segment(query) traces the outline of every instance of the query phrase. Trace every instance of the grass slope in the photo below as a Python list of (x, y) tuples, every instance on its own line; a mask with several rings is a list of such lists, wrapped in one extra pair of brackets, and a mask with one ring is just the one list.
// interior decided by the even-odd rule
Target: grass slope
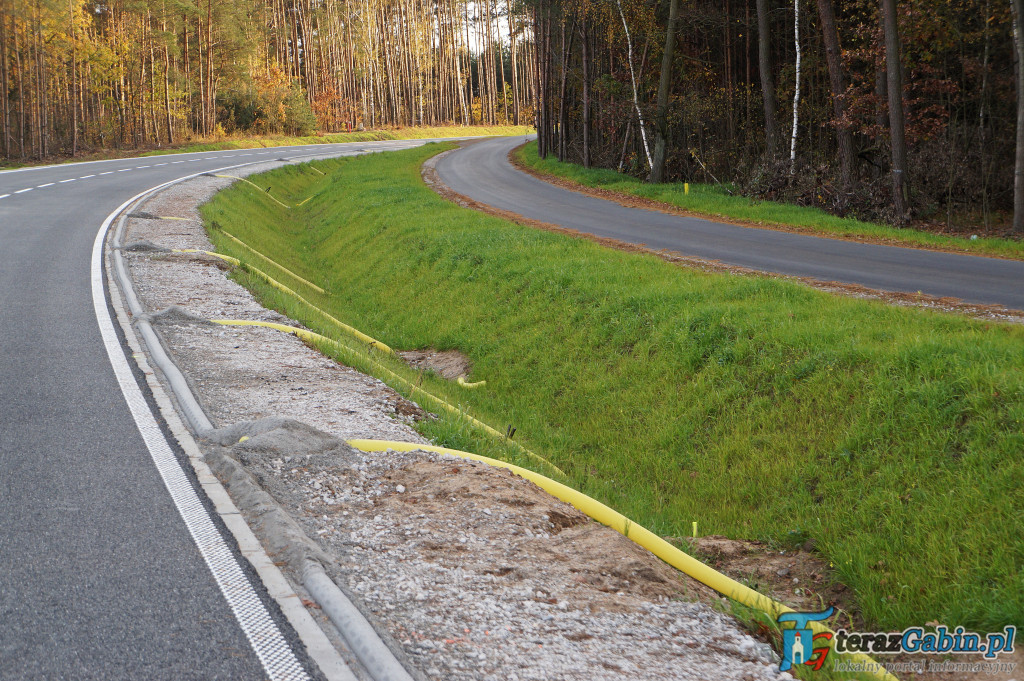
[[(516, 438), (568, 471), (571, 483), (666, 537), (685, 535), (696, 520), (702, 533), (774, 540), (783, 545), (813, 540), (857, 598), (868, 625), (896, 628), (932, 620), (990, 630), (1022, 621), (1024, 598), (1024, 329), (822, 294), (797, 284), (758, 277), (709, 274), (673, 266), (654, 257), (608, 250), (586, 241), (524, 227), (452, 205), (432, 193), (419, 178), (420, 163), (445, 145), (430, 145), (416, 150), (313, 163), (326, 177), (298, 165), (256, 177), (292, 205), (313, 196), (302, 208), (284, 210), (248, 185), (235, 185), (205, 205), (204, 216), (328, 290), (326, 297), (303, 291), (343, 320), (397, 348), (457, 348), (474, 360), (473, 380), (487, 379), (486, 387), (468, 392), (426, 376), (424, 385), (445, 392), (495, 427), (517, 426)], [(465, 432), (443, 424), (424, 428), (445, 445), (471, 449), (485, 446)], [(280, 295), (249, 281), (265, 301), (321, 330), (330, 330)], [(250, 255), (213, 230), (216, 247), (245, 259)]]
[(686, 195), (683, 183), (650, 184), (613, 170), (596, 168), (587, 169), (579, 165), (559, 161), (553, 156), (539, 159), (536, 142), (531, 142), (516, 152), (518, 160), (526, 166), (540, 172), (569, 180), (585, 186), (618, 192), (668, 204), (712, 219), (720, 218), (759, 225), (795, 228), (844, 237), (863, 237), (884, 242), (959, 252), (990, 255), (1014, 259), (1024, 259), (1024, 241), (1000, 238), (986, 238), (970, 239), (908, 228), (900, 229), (882, 224), (866, 222), (852, 218), (840, 218), (821, 209), (731, 195), (720, 185), (690, 183), (690, 192)]

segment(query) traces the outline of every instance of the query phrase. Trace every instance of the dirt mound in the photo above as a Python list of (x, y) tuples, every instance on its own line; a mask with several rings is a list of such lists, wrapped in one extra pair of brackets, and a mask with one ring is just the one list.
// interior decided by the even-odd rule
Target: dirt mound
[(424, 350), (401, 351), (397, 353), (413, 368), (427, 371), (431, 371), (448, 380), (455, 380), (460, 376), (467, 376), (472, 365), (468, 357), (456, 350), (440, 351), (428, 348)]
[(834, 580), (827, 562), (806, 547), (799, 549), (774, 548), (762, 542), (729, 539), (723, 536), (711, 535), (703, 537), (675, 540), (676, 545), (686, 543), (711, 566), (734, 579), (748, 583), (751, 587), (799, 611), (819, 611), (833, 604), (838, 610), (850, 613), (853, 605), (853, 594), (842, 584)]

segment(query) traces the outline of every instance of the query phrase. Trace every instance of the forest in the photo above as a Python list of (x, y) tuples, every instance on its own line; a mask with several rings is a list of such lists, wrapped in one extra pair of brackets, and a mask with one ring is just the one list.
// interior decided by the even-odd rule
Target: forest
[(310, 134), (380, 127), (520, 123), (536, 125), (541, 155), (619, 170), (655, 181), (714, 182), (751, 197), (782, 200), (901, 225), (910, 221), (990, 233), (1024, 232), (1024, 109), (1017, 104), (1022, 84), (1019, 0), (408, 0), (0, 0), (0, 83), (3, 93), (1, 153), (8, 159), (41, 159), (99, 149), (143, 149), (226, 135)]

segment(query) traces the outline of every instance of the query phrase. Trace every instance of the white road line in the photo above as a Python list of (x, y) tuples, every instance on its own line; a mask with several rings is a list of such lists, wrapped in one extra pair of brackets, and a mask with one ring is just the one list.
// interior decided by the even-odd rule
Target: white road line
[(131, 168), (124, 168), (126, 169), (121, 169), (116, 172), (127, 172), (133, 169)]
[(86, 179), (90, 178), (95, 177), (95, 174), (89, 174), (91, 175), (82, 176), (77, 179)]
[(4, 195), (0, 195), (0, 199), (2, 199), (6, 198), (10, 196), (10, 194), (2, 194)]
[(238, 156), (242, 157), (251, 156), (254, 154), (248, 153), (246, 154), (241, 154)]
[(141, 169), (153, 167), (150, 165), (142, 165), (144, 166), (138, 166), (134, 168), (136, 169)]
[(43, 188), (51, 186), (52, 186), (56, 183), (51, 182), (49, 183), (45, 183), (37, 186), (36, 188)]
[(19, 190), (14, 192), (14, 194), (21, 194), (27, 192), (32, 191), (33, 188), (24, 188), (26, 189)]
[(99, 174), (100, 175), (106, 175), (113, 174), (114, 171), (107, 171)]
[(68, 179), (66, 179), (59, 182), (61, 183), (67, 183), (76, 181), (76, 178), (70, 178)]
[(191, 159), (187, 162), (198, 162), (204, 159)]
[(168, 163), (158, 163), (160, 164), (156, 164), (152, 167), (159, 167), (168, 165)]
[(270, 679), (277, 681), (308, 681), (309, 677), (268, 612), (204, 506), (168, 442), (132, 373), (128, 360), (114, 329), (114, 323), (107, 306), (104, 284), (103, 252), (105, 238), (115, 218), (138, 199), (175, 182), (172, 181), (146, 191), (128, 200), (106, 218), (94, 240), (91, 262), (91, 287), (94, 310), (106, 350), (117, 380), (139, 431), (157, 469), (181, 517), (250, 644)]
[(177, 161), (171, 162), (173, 164), (178, 164), (186, 162), (182, 160)]

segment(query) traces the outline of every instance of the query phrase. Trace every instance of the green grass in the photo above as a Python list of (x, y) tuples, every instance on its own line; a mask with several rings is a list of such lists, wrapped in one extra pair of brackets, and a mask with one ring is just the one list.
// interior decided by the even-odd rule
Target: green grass
[(836, 216), (817, 208), (761, 200), (730, 194), (720, 185), (691, 183), (688, 195), (682, 183), (651, 184), (609, 169), (587, 169), (579, 165), (559, 161), (553, 156), (541, 160), (538, 155), (536, 142), (531, 142), (515, 153), (523, 164), (540, 172), (570, 180), (585, 186), (613, 191), (657, 201), (707, 216), (767, 226), (794, 227), (827, 235), (847, 237), (862, 237), (913, 246), (1015, 259), (1024, 259), (1024, 240), (990, 237), (973, 239), (908, 228), (900, 229), (887, 225)]
[[(509, 423), (518, 428), (516, 439), (567, 471), (570, 483), (665, 537), (686, 535), (695, 520), (703, 532), (796, 545), (810, 537), (852, 592), (869, 626), (896, 628), (933, 621), (992, 630), (1024, 619), (1024, 329), (821, 293), (795, 283), (754, 276), (710, 274), (674, 266), (655, 257), (609, 250), (585, 240), (528, 228), (455, 206), (433, 194), (420, 179), (420, 163), (447, 145), (428, 145), (422, 149), (313, 163), (326, 177), (297, 165), (256, 178), (292, 205), (314, 194), (302, 208), (285, 210), (248, 185), (239, 184), (217, 195), (203, 210), (205, 217), (329, 291), (325, 297), (302, 291), (336, 316), (396, 348), (459, 349), (473, 360), (472, 380), (487, 379), (486, 387), (468, 392), (427, 375), (424, 386), (447, 395), (502, 432)], [(485, 452), (490, 445), (457, 423), (443, 421), (422, 428), (443, 445)], [(285, 297), (249, 280), (264, 301), (322, 331), (331, 330)], [(245, 259), (248, 255), (213, 229), (216, 248)]]

